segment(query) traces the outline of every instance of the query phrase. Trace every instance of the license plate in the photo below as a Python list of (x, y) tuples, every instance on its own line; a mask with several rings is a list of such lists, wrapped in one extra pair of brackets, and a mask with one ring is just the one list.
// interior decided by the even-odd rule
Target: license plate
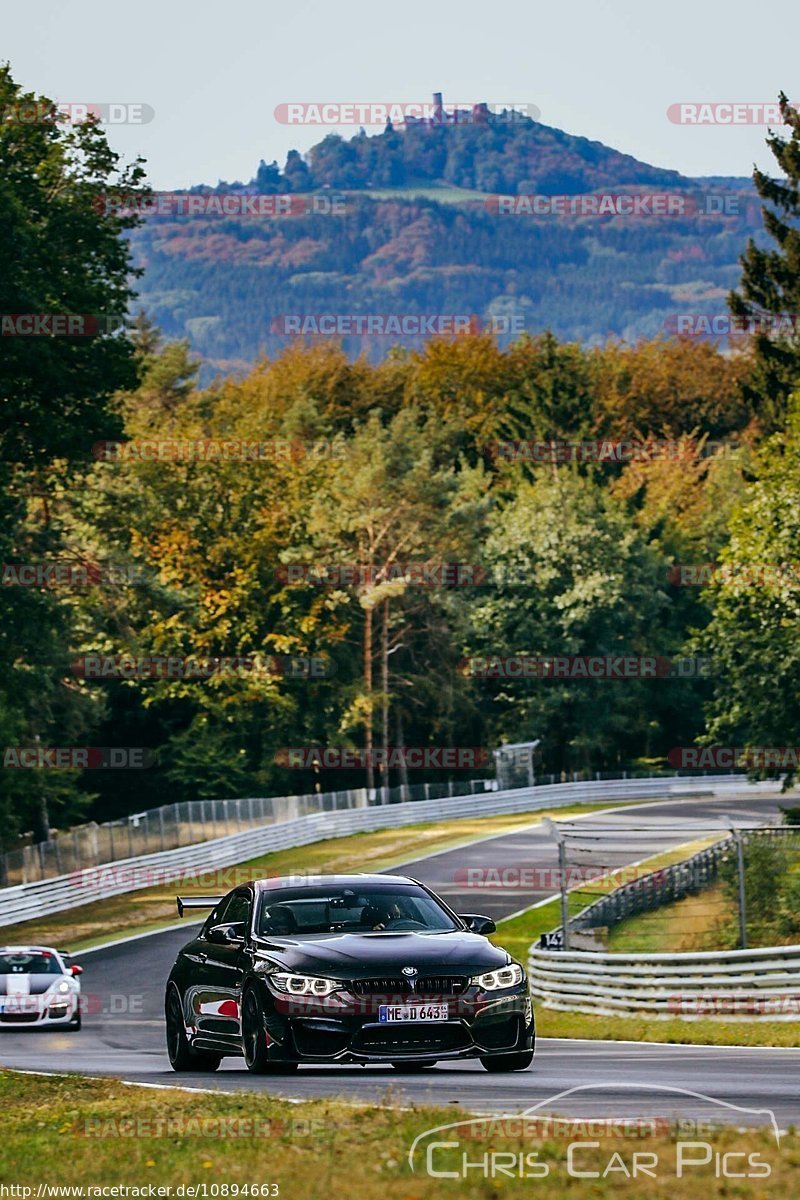
[(6, 1012), (11, 1014), (16, 1013), (26, 1013), (38, 1011), (40, 1004), (38, 998), (22, 995), (18, 996), (12, 995), (0, 998), (0, 1011)]
[(380, 1023), (410, 1022), (414, 1023), (447, 1021), (449, 1017), (449, 1004), (412, 1005), (379, 1005), (379, 1019)]

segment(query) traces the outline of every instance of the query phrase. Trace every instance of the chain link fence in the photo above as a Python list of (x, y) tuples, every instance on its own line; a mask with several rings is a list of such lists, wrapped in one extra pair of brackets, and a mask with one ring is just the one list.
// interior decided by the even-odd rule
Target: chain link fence
[[(743, 949), (800, 939), (800, 826), (792, 824), (739, 828), (676, 862), (648, 867), (647, 859), (625, 869), (608, 860), (614, 857), (594, 843), (592, 833), (565, 822), (558, 827), (562, 925), (541, 937), (541, 947), (583, 950), (606, 948), (619, 951)], [(651, 853), (658, 850), (656, 839), (673, 842), (680, 825), (651, 830)], [(699, 821), (685, 827), (687, 841), (708, 842), (713, 839)], [(634, 838), (636, 830), (618, 829), (615, 834)], [(597, 865), (600, 854), (606, 861), (604, 866)]]
[[(737, 853), (737, 838), (730, 836), (678, 863), (658, 869), (618, 888), (588, 906), (568, 923), (570, 930), (578, 931), (602, 927), (611, 927), (632, 916), (653, 911), (700, 892), (719, 879), (720, 865)], [(741, 835), (745, 845), (745, 859), (747, 854), (747, 843), (753, 838), (782, 838), (787, 845), (800, 850), (800, 831), (787, 827), (752, 831)]]
[(481, 793), (496, 786), (491, 778), (447, 783), (424, 783), (389, 789), (350, 789), (332, 792), (267, 798), (261, 797), (224, 800), (200, 800), (173, 804), (131, 815), (111, 822), (86, 824), (58, 834), (47, 841), (21, 847), (0, 856), (0, 888), (37, 882), (112, 862), (201, 843), (258, 827), (285, 821), (311, 814), (366, 807), (374, 804), (429, 800)]

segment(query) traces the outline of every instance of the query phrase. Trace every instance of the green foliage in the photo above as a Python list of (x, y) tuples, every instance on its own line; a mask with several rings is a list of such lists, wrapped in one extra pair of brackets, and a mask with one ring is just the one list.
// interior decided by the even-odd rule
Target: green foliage
[[(5, 563), (81, 560), (85, 547), (68, 541), (61, 512), (66, 494), (75, 486), (76, 463), (90, 459), (93, 441), (117, 435), (123, 426), (111, 400), (119, 389), (132, 387), (138, 379), (134, 343), (125, 333), (102, 326), (106, 318), (123, 319), (132, 298), (130, 248), (122, 235), (136, 224), (136, 218), (103, 213), (102, 196), (109, 192), (131, 195), (141, 192), (142, 171), (138, 162), (124, 169), (95, 120), (69, 128), (51, 117), (53, 102), (22, 91), (5, 65), (0, 68), (0, 112), (11, 115), (0, 126), (0, 314), (75, 315), (100, 322), (99, 332), (85, 336), (3, 336), (0, 368), (0, 560)], [(101, 706), (94, 698), (80, 696), (68, 680), (68, 665), (78, 637), (73, 610), (48, 588), (3, 587), (0, 591), (0, 733), (4, 746), (83, 744)], [(74, 772), (4, 770), (0, 790), (0, 837), (10, 846), (20, 831), (34, 829), (38, 836), (47, 836), (48, 819), (74, 818), (84, 809), (90, 795), (75, 786)], [(39, 121), (13, 119), (18, 110), (43, 114)]]
[[(744, 839), (744, 883), (748, 944), (756, 946), (765, 946), (794, 939), (800, 932), (800, 874), (797, 870), (797, 847), (795, 843), (766, 837), (751, 836)], [(739, 883), (736, 851), (731, 851), (720, 864), (720, 876), (731, 905), (739, 913)], [(738, 945), (739, 932), (738, 919), (726, 930), (731, 947)]]
[[(787, 873), (790, 860), (785, 846), (778, 840), (764, 837), (752, 837), (746, 839), (744, 847), (744, 885), (748, 925), (757, 928), (774, 920), (777, 907), (776, 898)], [(738, 912), (738, 870), (736, 853), (732, 850), (720, 865), (720, 875), (730, 900), (736, 903)]]
[[(713, 610), (711, 622), (696, 642), (700, 650), (713, 656), (718, 665), (718, 678), (708, 716), (709, 740), (731, 745), (772, 748), (795, 747), (800, 719), (800, 593), (797, 574), (797, 548), (800, 543), (800, 412), (793, 410), (786, 433), (777, 434), (764, 443), (757, 458), (757, 479), (748, 487), (730, 519), (730, 539), (719, 557), (727, 575), (706, 590), (706, 601)], [(780, 770), (761, 773), (780, 777)], [(786, 773), (789, 780), (795, 775), (791, 767)]]
[[(656, 581), (667, 576), (657, 557), (632, 526), (624, 506), (614, 501), (600, 483), (564, 468), (556, 474), (541, 474), (533, 484), (520, 484), (512, 501), (497, 511), (484, 548), (489, 568), (504, 582), (493, 595), (475, 605), (469, 649), (474, 656), (667, 655), (674, 649), (668, 629), (668, 597)], [(488, 715), (495, 740), (521, 741), (542, 737), (545, 770), (576, 770), (624, 762), (638, 753), (666, 752), (661, 721), (674, 737), (678, 705), (688, 708), (692, 691), (683, 684), (679, 697), (668, 680), (590, 680), (522, 679), (483, 684), (492, 697)]]
[(800, 931), (800, 874), (795, 873), (785, 880), (779, 892), (778, 899), (777, 926), (779, 934), (782, 938), (791, 938), (796, 941)]
[[(103, 130), (93, 119), (69, 128), (57, 120), (25, 121), (3, 120), (0, 131), (0, 314), (73, 314), (98, 318), (124, 318), (132, 298), (130, 244), (119, 235), (138, 224), (135, 217), (103, 212), (103, 194), (130, 195), (140, 192), (143, 173), (139, 164), (120, 169), (120, 157), (109, 148)], [(87, 458), (93, 440), (113, 435), (114, 423), (108, 411), (109, 398), (117, 389), (131, 386), (137, 381), (131, 340), (112, 332), (80, 337), (4, 337), (0, 373), (0, 393), (8, 399), (0, 411), (0, 457), (6, 461), (36, 463), (54, 456)], [(0, 111), (14, 111), (25, 105), (48, 111), (53, 102), (22, 91), (6, 66), (0, 68)]]
[[(799, 422), (759, 447), (752, 353), (728, 354), (689, 340), (583, 345), (613, 308), (615, 332), (631, 334), (644, 312), (666, 314), (675, 288), (690, 280), (701, 240), (705, 285), (728, 281), (734, 238), (720, 218), (623, 228), (618, 222), (501, 220), (481, 207), (367, 198), (363, 191), (439, 183), (463, 189), (573, 191), (590, 183), (683, 185), (685, 181), (532, 122), (487, 122), (480, 127), (387, 129), (379, 138), (326, 138), (305, 162), (292, 151), (283, 172), (262, 162), (254, 184), (263, 192), (351, 188), (346, 214), (267, 222), (157, 218), (145, 225), (98, 211), (97, 193), (139, 190), (141, 167), (121, 168), (94, 121), (70, 131), (55, 123), (0, 126), (0, 149), (9, 168), (0, 180), (0, 243), (11, 269), (0, 280), (1, 310), (122, 314), (131, 302), (130, 244), (148, 259), (147, 290), (171, 340), (141, 311), (127, 335), (84, 339), (12, 339), (0, 381), (19, 404), (0, 418), (3, 561), (86, 560), (138, 568), (130, 584), (99, 579), (78, 590), (3, 588), (0, 594), (0, 734), (6, 743), (140, 745), (155, 750), (146, 803), (364, 785), (364, 772), (288, 772), (278, 752), (290, 746), (481, 746), (541, 736), (545, 771), (618, 769), (635, 761), (658, 760), (701, 735), (708, 684), (676, 679), (483, 681), (462, 668), (463, 656), (675, 656), (698, 629), (719, 669), (709, 729), (754, 744), (791, 745), (798, 719), (797, 589), (717, 586), (703, 594), (668, 582), (671, 562), (791, 562), (798, 540)], [(504, 345), (479, 329), (403, 350), (361, 343), (288, 345), (269, 330), (276, 312), (333, 311), (524, 314), (531, 327), (551, 330)], [(53, 818), (66, 823), (87, 808), (101, 818), (143, 808), (138, 772), (86, 776), (6, 771), (0, 810), (9, 841)], [(69, 663), (88, 654), (265, 659), (279, 654), (318, 659), (327, 673), (310, 681), (270, 672), (89, 682), (75, 677)], [(504, 462), (498, 441), (674, 438), (678, 454), (610, 465)], [(91, 442), (117, 438), (183, 441), (254, 441), (301, 450), (253, 461), (188, 459), (91, 462)], [(402, 563), (483, 565), (491, 584), (423, 587), (388, 573)], [(300, 562), (362, 567), (366, 574), (352, 586), (288, 581), (287, 568)], [(5, 70), (0, 76), (0, 104), (26, 100)], [(251, 369), (229, 373), (264, 348), (272, 353)], [(189, 329), (207, 356), (202, 366), (190, 353)], [(215, 363), (228, 374), (202, 387)]]
[[(390, 356), (377, 368), (329, 346), (294, 347), (243, 377), (200, 390), (186, 343), (165, 343), (145, 317), (134, 328), (141, 383), (120, 398), (119, 411), (130, 439), (245, 439), (310, 447), (310, 452), (254, 462), (126, 459), (83, 467), (46, 499), (50, 535), (92, 559), (138, 567), (136, 582), (35, 598), (54, 607), (55, 695), (66, 694), (90, 726), (95, 744), (142, 745), (157, 752), (148, 777), (148, 802), (363, 786), (364, 772), (287, 772), (277, 752), (287, 746), (355, 746), (388, 744), (490, 746), (505, 738), (543, 737), (543, 771), (619, 768), (636, 759), (664, 759), (673, 745), (690, 744), (701, 731), (704, 684), (676, 679), (609, 681), (499, 681), (475, 678), (460, 665), (465, 655), (674, 655), (682, 651), (689, 624), (708, 617), (697, 591), (667, 584), (667, 565), (675, 555), (706, 561), (725, 524), (723, 497), (744, 483), (718, 457), (700, 460), (690, 438), (685, 457), (605, 467), (505, 463), (492, 448), (499, 439), (567, 438), (576, 426), (587, 435), (612, 420), (624, 430), (612, 348), (598, 355), (544, 336), (503, 351), (486, 335), (431, 342), (423, 355)], [(223, 656), (313, 655), (329, 665), (327, 676), (310, 682), (267, 673), (202, 679), (144, 679), (93, 683), (68, 677), (65, 664), (80, 655), (100, 651), (110, 655)], [(717, 369), (702, 350), (676, 357), (660, 343), (625, 352), (628, 375), (647, 402), (636, 409), (642, 428), (662, 433), (683, 394), (696, 394)], [(492, 585), (423, 587), (381, 574), (401, 563), (449, 563), (484, 566)], [(143, 807), (137, 773), (95, 774), (78, 784), (98, 794), (92, 812), (107, 817)], [(298, 563), (361, 565), (368, 573), (354, 586), (288, 582), (287, 568)], [(28, 718), (50, 693), (37, 681), (27, 701)]]
[[(390, 123), (382, 134), (366, 137), (363, 132), (347, 140), (336, 134), (329, 134), (308, 153), (308, 174), (310, 186), (363, 189), (375, 186), (441, 183), (480, 191), (512, 193), (537, 191), (572, 194), (619, 184), (672, 188), (688, 182), (676, 172), (653, 167), (598, 143), (546, 126), (520, 114), (485, 112), (478, 120), (446, 124), (409, 123), (399, 132)], [(294, 169), (296, 151), (290, 151), (285, 174), (290, 177)]]

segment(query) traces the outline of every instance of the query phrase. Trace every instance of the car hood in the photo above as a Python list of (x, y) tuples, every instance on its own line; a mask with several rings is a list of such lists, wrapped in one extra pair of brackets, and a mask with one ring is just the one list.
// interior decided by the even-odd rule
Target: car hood
[(0, 975), (0, 995), (18, 996), (23, 995), (35, 995), (42, 994), (66, 977), (51, 974), (21, 973), (15, 974)]
[(378, 932), (327, 934), (304, 938), (261, 938), (256, 940), (256, 949), (289, 971), (347, 979), (355, 979), (399, 974), (403, 967), (415, 967), (420, 974), (471, 974), (496, 969), (510, 961), (507, 952), (494, 946), (483, 936), (467, 932), (455, 931), (450, 933), (422, 934), (415, 932)]

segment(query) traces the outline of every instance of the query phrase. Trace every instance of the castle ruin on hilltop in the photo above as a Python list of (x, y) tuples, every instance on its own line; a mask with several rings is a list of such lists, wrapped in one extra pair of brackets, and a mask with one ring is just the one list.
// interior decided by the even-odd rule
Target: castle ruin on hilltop
[(467, 107), (456, 107), (450, 113), (445, 110), (443, 104), (443, 94), (439, 92), (433, 94), (433, 101), (430, 115), (418, 117), (406, 114), (405, 119), (405, 125), (419, 128), (433, 127), (443, 125), (457, 125), (488, 124), (492, 115), (487, 103), (483, 102)]

